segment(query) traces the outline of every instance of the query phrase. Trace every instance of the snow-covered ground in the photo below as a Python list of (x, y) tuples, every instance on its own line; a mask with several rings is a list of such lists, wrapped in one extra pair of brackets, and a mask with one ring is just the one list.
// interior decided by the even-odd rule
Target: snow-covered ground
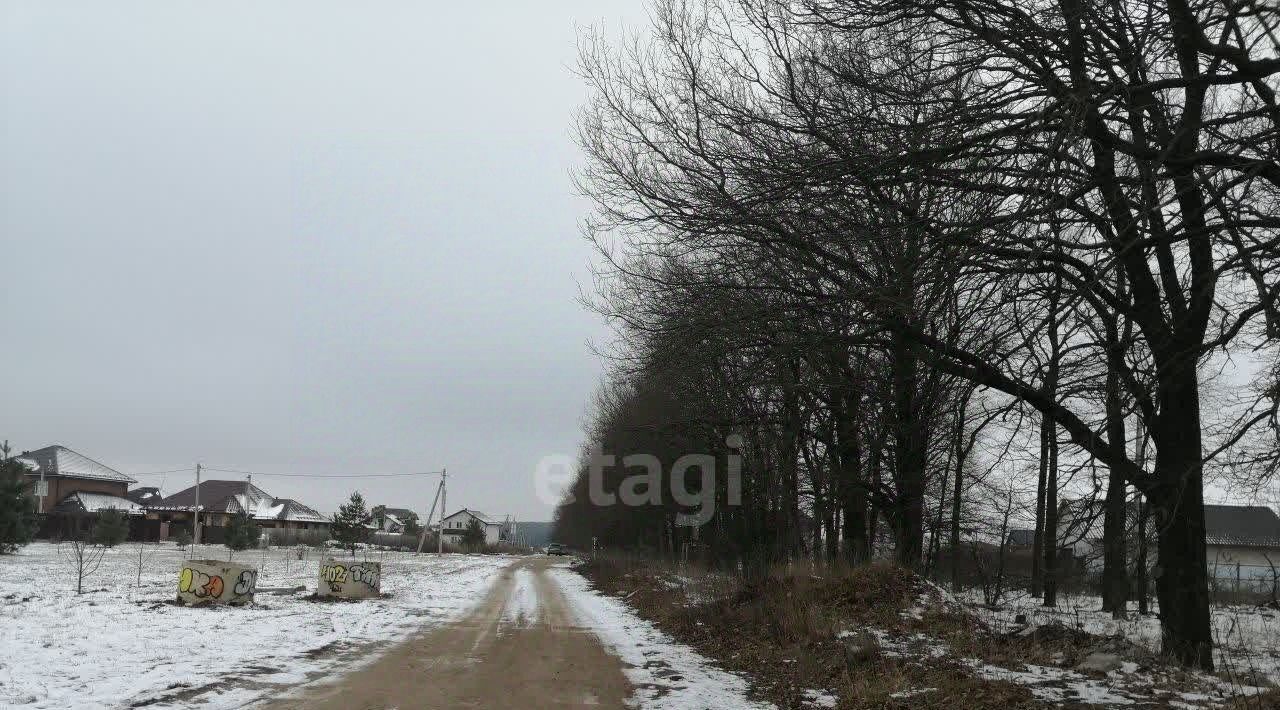
[[(919, 632), (910, 633), (869, 628), (860, 631), (875, 636), (875, 645), (884, 656), (928, 666), (956, 661), (980, 679), (1010, 682), (1027, 687), (1033, 696), (1052, 705), (1074, 707), (1167, 707), (1183, 709), (1215, 708), (1236, 697), (1254, 695), (1267, 689), (1265, 679), (1240, 673), (1238, 649), (1219, 652), (1219, 669), (1229, 671), (1222, 676), (1187, 671), (1151, 662), (1155, 654), (1128, 659), (1118, 655), (1105, 673), (1073, 668), (1062, 651), (1053, 655), (1051, 665), (1003, 658), (1000, 665), (977, 658), (961, 657), (947, 642)], [(931, 584), (914, 606), (901, 612), (904, 619), (922, 620), (926, 607), (936, 603), (953, 612), (972, 611), (994, 631), (1022, 636), (1053, 623), (1103, 637), (1124, 637), (1136, 646), (1158, 647), (1158, 621), (1154, 617), (1117, 622), (1099, 611), (1100, 598), (1061, 596), (1062, 608), (1044, 609), (1024, 595), (1012, 598), (1004, 607), (994, 611), (979, 604), (980, 596), (971, 591), (954, 595)], [(1247, 653), (1267, 655), (1278, 651), (1259, 635), (1251, 639)], [(937, 693), (938, 688), (906, 689), (893, 695), (900, 698)], [(1106, 638), (1093, 651), (1109, 654)], [(1028, 624), (1014, 623), (1015, 616), (1025, 613)], [(845, 631), (840, 637), (857, 636), (853, 631)], [(1266, 616), (1249, 608), (1250, 615)]]
[(689, 647), (679, 643), (636, 614), (621, 600), (596, 593), (584, 577), (566, 568), (554, 568), (550, 571), (577, 616), (578, 623), (594, 632), (605, 647), (623, 661), (625, 674), (636, 690), (631, 702), (643, 710), (703, 710), (727, 708), (738, 710), (763, 710), (775, 706), (747, 700), (747, 684), (744, 678), (721, 669)]
[[(982, 617), (998, 629), (1011, 628), (1017, 614), (1026, 614), (1029, 624), (1040, 625), (1054, 622), (1100, 636), (1118, 636), (1153, 651), (1158, 651), (1160, 644), (1160, 620), (1154, 615), (1140, 616), (1131, 608), (1128, 619), (1114, 620), (1110, 613), (1101, 611), (1101, 600), (1099, 596), (1059, 594), (1059, 606), (1052, 608), (1041, 607), (1038, 599), (1022, 593), (1013, 595), (994, 611), (982, 605), (980, 592), (975, 591), (959, 595)], [(1243, 685), (1264, 676), (1273, 683), (1280, 684), (1280, 613), (1263, 606), (1213, 606), (1212, 621), (1215, 644), (1215, 667), (1241, 680)]]
[[(138, 545), (129, 543), (110, 550), (96, 573), (86, 580), (84, 595), (74, 594), (75, 577), (55, 544), (35, 543), (0, 559), (0, 707), (44, 708), (145, 706), (158, 708), (187, 706), (194, 700), (210, 709), (240, 707), (279, 689), (344, 670), (372, 657), (374, 647), (404, 637), (421, 626), (448, 621), (475, 605), (511, 557), (365, 552), (360, 555), (382, 562), (382, 598), (350, 603), (315, 602), (305, 597), (314, 591), (321, 553), (308, 549), (304, 560), (291, 548), (237, 552), (235, 561), (260, 567), (256, 605), (243, 608), (187, 608), (173, 605), (182, 552), (172, 545), (145, 545), (141, 580), (138, 584)], [(226, 559), (226, 548), (208, 546), (193, 557)], [(271, 594), (263, 589), (300, 587), (306, 591)]]

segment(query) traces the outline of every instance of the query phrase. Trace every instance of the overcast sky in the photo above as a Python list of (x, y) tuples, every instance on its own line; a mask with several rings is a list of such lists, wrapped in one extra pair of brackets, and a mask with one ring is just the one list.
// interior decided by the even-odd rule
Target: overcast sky
[[(603, 325), (574, 301), (593, 255), (576, 230), (587, 205), (571, 191), (569, 172), (579, 162), (570, 123), (585, 91), (572, 69), (578, 28), (594, 24), (635, 27), (646, 23), (641, 0), (438, 2), (49, 3), (0, 1), (0, 320), (7, 334), (0, 358), (0, 435), (22, 451), (58, 442), (128, 474), (205, 465), (251, 471), (324, 474), (450, 470), (449, 505), (548, 520), (551, 508), (535, 498), (532, 472), (540, 457), (576, 450), (586, 401), (601, 369), (587, 345), (606, 336)], [(427, 509), (434, 479), (254, 478), (267, 491), (330, 511), (356, 487), (372, 502)], [(170, 493), (191, 484), (192, 473), (137, 477)]]

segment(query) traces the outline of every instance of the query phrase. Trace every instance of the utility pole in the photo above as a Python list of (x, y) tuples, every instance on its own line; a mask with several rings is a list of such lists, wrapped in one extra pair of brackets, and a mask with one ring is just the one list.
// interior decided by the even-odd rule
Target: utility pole
[(447, 477), (447, 469), (441, 469), (441, 482), (440, 486), (441, 500), (441, 520), (440, 529), (438, 537), (438, 554), (442, 554), (443, 550), (443, 521), (448, 508), (446, 503), (447, 497), (446, 481)]
[[(39, 465), (40, 477), (37, 490), (39, 503), (38, 514), (44, 515), (44, 505), (45, 499), (48, 495), (47, 483), (45, 477), (45, 465)], [(5, 443), (7, 449), (7, 439)]]
[(434, 516), (437, 506), (440, 501), (441, 486), (438, 484), (436, 493), (433, 499), (432, 506), (424, 524), (420, 537), (416, 553), (420, 554), (424, 545), (427, 533), (429, 532), (430, 523)]
[(194, 511), (193, 540), (193, 544), (199, 546), (201, 537), (200, 514), (200, 503), (199, 499), (200, 495), (201, 464), (197, 462), (196, 469), (196, 481)]

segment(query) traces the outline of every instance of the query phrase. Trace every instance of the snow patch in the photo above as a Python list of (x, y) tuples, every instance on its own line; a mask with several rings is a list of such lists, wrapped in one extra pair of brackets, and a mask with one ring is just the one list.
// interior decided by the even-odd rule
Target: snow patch
[(814, 690), (804, 690), (802, 702), (808, 707), (823, 708), (835, 708), (839, 702), (836, 696), (824, 691)]
[(516, 570), (512, 594), (508, 599), (504, 608), (501, 619), (504, 623), (516, 626), (527, 627), (536, 623), (538, 619), (539, 602), (533, 572), (523, 566)]
[[(143, 550), (142, 584), (138, 584), (138, 545), (127, 544), (108, 550), (97, 573), (86, 580), (86, 594), (76, 596), (70, 572), (53, 544), (34, 543), (0, 561), (0, 706), (50, 710), (71, 707), (119, 707), (142, 703), (154, 708), (186, 707), (194, 703), (210, 710), (238, 708), (271, 694), (351, 666), (354, 659), (372, 660), (377, 654), (360, 651), (400, 639), (425, 626), (447, 622), (472, 608), (512, 558), (481, 556), (416, 556), (401, 553), (371, 554), (367, 558), (382, 561), (382, 589), (389, 596), (352, 603), (320, 603), (304, 598), (315, 587), (321, 554), (309, 553), (310, 560), (296, 560), (297, 551), (285, 548), (237, 553), (235, 561), (259, 567), (257, 604), (236, 610), (172, 606), (182, 552), (172, 545), (147, 545)], [(196, 558), (226, 557), (226, 548), (208, 546), (195, 554)], [(269, 594), (263, 589), (305, 586), (306, 593)]]
[(762, 710), (775, 708), (772, 704), (747, 700), (747, 683), (743, 678), (718, 668), (687, 646), (679, 643), (639, 617), (622, 602), (596, 593), (582, 576), (566, 568), (559, 567), (549, 570), (574, 610), (578, 623), (595, 633), (602, 643), (624, 662), (624, 672), (636, 690), (630, 704), (647, 710), (705, 710), (709, 708), (730, 708), (745, 710)]

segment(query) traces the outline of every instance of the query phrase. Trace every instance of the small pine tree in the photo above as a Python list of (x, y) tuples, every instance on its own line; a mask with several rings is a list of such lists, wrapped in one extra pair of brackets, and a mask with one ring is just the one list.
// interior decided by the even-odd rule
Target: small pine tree
[(185, 528), (180, 528), (174, 537), (174, 541), (179, 548), (184, 550), (191, 545), (192, 541), (191, 533)]
[(362, 495), (357, 491), (351, 495), (348, 502), (340, 506), (338, 512), (334, 515), (332, 527), (332, 537), (350, 550), (353, 557), (358, 543), (366, 542), (371, 532), (368, 526), (374, 518), (367, 509)]
[(259, 531), (257, 526), (247, 514), (242, 511), (237, 513), (232, 516), (225, 530), (224, 544), (229, 550), (229, 561), (235, 552), (256, 546), (259, 536)]
[(461, 541), (464, 546), (470, 549), (477, 549), (483, 546), (486, 538), (484, 529), (481, 523), (473, 518), (468, 524), (461, 537)]
[(22, 464), (8, 456), (8, 447), (6, 442), (0, 449), (3, 453), (0, 463), (0, 554), (9, 554), (32, 539), (36, 526), (35, 501), (31, 494), (31, 488), (25, 479), (26, 468)]
[(91, 540), (95, 543), (110, 548), (126, 540), (129, 532), (129, 524), (127, 518), (120, 510), (109, 509), (100, 513), (91, 531)]

